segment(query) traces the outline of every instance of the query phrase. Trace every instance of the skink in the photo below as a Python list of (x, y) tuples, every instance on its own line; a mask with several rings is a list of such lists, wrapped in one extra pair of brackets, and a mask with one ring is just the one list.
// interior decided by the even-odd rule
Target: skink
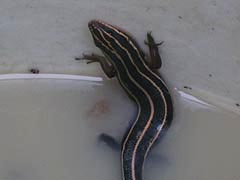
[(88, 26), (93, 38), (95, 45), (103, 52), (104, 56), (93, 54), (88, 55), (84, 54), (80, 59), (86, 59), (90, 62), (99, 62), (103, 70), (108, 77), (116, 77), (123, 88), (130, 97), (135, 101), (138, 108), (138, 111), (136, 119), (123, 138), (121, 148), (121, 156), (122, 178), (124, 180), (142, 180), (143, 178), (142, 172), (143, 172), (144, 163), (149, 151), (160, 135), (170, 126), (173, 116), (173, 107), (170, 94), (165, 82), (163, 80), (154, 70), (161, 67), (161, 59), (158, 50), (158, 46), (162, 43), (156, 44), (150, 32), (147, 35), (147, 41), (144, 43), (149, 46), (150, 54), (150, 59), (148, 60), (145, 55), (136, 42), (131, 36), (120, 28), (98, 20), (93, 20), (89, 22)]

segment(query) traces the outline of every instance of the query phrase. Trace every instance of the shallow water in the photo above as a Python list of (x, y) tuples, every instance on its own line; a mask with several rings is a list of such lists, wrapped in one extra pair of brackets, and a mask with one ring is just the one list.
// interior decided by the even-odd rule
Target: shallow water
[[(115, 80), (105, 80), (96, 82), (76, 80), (24, 79), (0, 81), (0, 180), (41, 180), (45, 179), (58, 180), (73, 180), (77, 179), (92, 180), (121, 180), (119, 153), (113, 150), (103, 143), (98, 141), (98, 135), (103, 132), (111, 135), (120, 141), (130, 121), (135, 119), (136, 111), (134, 103), (128, 98)], [(239, 167), (240, 163), (240, 146), (238, 142), (240, 122), (239, 115), (221, 108), (188, 98), (179, 91), (172, 90), (175, 107), (173, 124), (163, 139), (153, 150), (146, 163), (144, 174), (144, 180), (168, 180), (172, 179), (189, 180), (235, 180), (240, 179)]]

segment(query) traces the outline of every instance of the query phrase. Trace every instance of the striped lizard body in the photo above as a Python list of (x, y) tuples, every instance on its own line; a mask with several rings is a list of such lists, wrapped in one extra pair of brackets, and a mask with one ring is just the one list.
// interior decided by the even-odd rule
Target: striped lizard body
[(126, 133), (122, 141), (121, 154), (122, 180), (142, 180), (144, 163), (149, 151), (154, 143), (162, 133), (165, 130), (170, 126), (173, 115), (173, 110), (171, 96), (165, 83), (161, 77), (152, 70), (161, 67), (161, 60), (158, 51), (158, 47), (156, 47), (162, 43), (156, 44), (150, 33), (148, 33), (146, 43), (149, 47), (150, 51), (151, 60), (147, 61), (143, 52), (131, 36), (119, 28), (98, 20), (91, 20), (88, 25), (95, 44), (103, 52), (104, 57), (93, 54), (89, 55), (83, 55), (82, 59), (86, 59), (91, 60), (88, 62), (99, 62), (102, 68), (108, 77), (114, 77), (116, 76), (119, 82), (128, 95), (135, 101), (138, 108), (138, 113), (136, 119), (130, 128)]

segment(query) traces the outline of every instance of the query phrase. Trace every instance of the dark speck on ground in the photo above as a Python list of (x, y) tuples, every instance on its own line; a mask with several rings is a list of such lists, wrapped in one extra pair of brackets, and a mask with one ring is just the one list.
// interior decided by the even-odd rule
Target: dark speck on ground
[(188, 86), (184, 86), (185, 89), (192, 90), (192, 88)]
[(29, 72), (33, 73), (34, 74), (39, 74), (40, 70), (39, 72), (39, 69), (35, 68), (31, 68), (30, 70), (29, 68)]

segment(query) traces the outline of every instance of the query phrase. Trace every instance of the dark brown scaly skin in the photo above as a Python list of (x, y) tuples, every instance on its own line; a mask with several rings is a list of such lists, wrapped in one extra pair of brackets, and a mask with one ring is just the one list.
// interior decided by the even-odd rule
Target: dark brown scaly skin
[[(147, 40), (145, 43), (149, 46), (150, 54), (150, 60), (147, 61), (144, 54), (133, 38), (121, 29), (101, 21), (93, 20), (88, 25), (95, 44), (104, 54), (105, 58), (94, 54), (90, 55), (84, 55), (81, 57), (75, 59), (86, 59), (90, 62), (99, 62), (103, 70), (109, 78), (116, 77), (123, 88), (130, 97), (135, 101), (138, 108), (138, 114), (135, 121), (126, 133), (122, 139), (121, 152), (122, 178), (124, 180), (142, 180), (142, 174), (144, 162), (152, 146), (156, 141), (170, 125), (173, 117), (173, 109), (171, 97), (165, 82), (152, 69), (161, 68), (161, 59), (157, 47), (163, 43), (156, 44), (150, 32), (147, 35)], [(117, 144), (109, 135), (102, 134), (102, 138), (109, 142), (109, 144), (115, 145)]]

